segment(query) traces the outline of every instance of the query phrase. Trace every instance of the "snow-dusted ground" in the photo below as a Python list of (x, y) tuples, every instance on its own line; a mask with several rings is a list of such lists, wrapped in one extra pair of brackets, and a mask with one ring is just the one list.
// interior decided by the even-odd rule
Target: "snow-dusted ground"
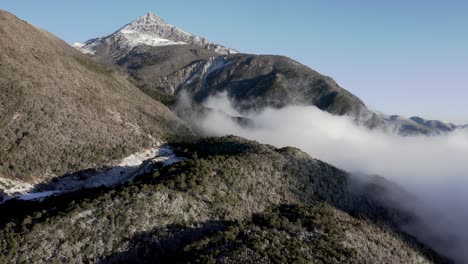
[(57, 195), (64, 192), (58, 191), (44, 191), (46, 192), (41, 192), (25, 194), (14, 197), (20, 200), (32, 200), (41, 201), (46, 197), (50, 196)]
[(76, 42), (78, 43), (74, 43), (73, 46), (74, 47), (82, 52), (82, 53), (87, 54), (94, 55), (95, 51), (91, 48), (95, 47), (90, 45), (88, 46), (85, 45), (87, 44)]
[[(120, 41), (122, 45), (123, 45), (130, 49), (141, 45), (145, 45), (157, 47), (176, 45), (187, 45), (187, 43), (180, 41), (172, 41), (158, 36), (136, 31), (134, 30), (122, 29), (122, 30), (109, 37), (106, 41), (111, 42)], [(73, 46), (82, 52), (86, 54), (95, 55), (94, 47), (99, 43), (97, 42), (85, 43), (74, 43)]]
[(173, 41), (156, 36), (136, 31), (132, 30), (121, 30), (120, 33), (125, 37), (127, 44), (131, 47), (135, 47), (141, 45), (145, 45), (157, 47), (159, 46), (180, 45), (186, 45), (187, 43), (179, 41)]
[(5, 201), (10, 199), (29, 200), (33, 200), (40, 201), (49, 196), (57, 195), (85, 188), (93, 188), (103, 186), (112, 187), (125, 182), (132, 181), (136, 176), (153, 171), (158, 168), (164, 167), (181, 161), (185, 159), (175, 155), (171, 147), (167, 146), (163, 146), (133, 154), (123, 159), (116, 165), (108, 169), (101, 171), (92, 171), (79, 173), (61, 178), (56, 181), (46, 184), (38, 185), (34, 185), (0, 178), (0, 186), (2, 186)]
[(0, 178), (0, 191), (9, 196), (20, 193), (25, 193), (34, 189), (34, 185), (29, 183), (27, 183), (20, 181), (9, 179), (4, 178)]

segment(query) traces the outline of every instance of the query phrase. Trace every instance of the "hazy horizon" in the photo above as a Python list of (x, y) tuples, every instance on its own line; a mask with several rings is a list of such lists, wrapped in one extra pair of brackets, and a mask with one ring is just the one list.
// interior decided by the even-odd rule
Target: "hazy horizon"
[(468, 76), (465, 71), (468, 67), (468, 39), (465, 28), (468, 23), (468, 4), (461, 1), (438, 2), (434, 1), (394, 1), (390, 2), (362, 1), (356, 4), (333, 1), (297, 1), (294, 5), (277, 1), (239, 1), (227, 3), (208, 0), (193, 2), (163, 0), (151, 3), (147, 1), (94, 1), (65, 2), (54, 0), (35, 2), (20, 0), (4, 0), (0, 7), (35, 25), (44, 28), (70, 43), (86, 40), (108, 34), (149, 11), (156, 13), (168, 22), (192, 33), (246, 53), (285, 55), (335, 79), (341, 86), (361, 98), (371, 108), (385, 113), (442, 120), (458, 124), (468, 124), (468, 116), (465, 101), (468, 96)]

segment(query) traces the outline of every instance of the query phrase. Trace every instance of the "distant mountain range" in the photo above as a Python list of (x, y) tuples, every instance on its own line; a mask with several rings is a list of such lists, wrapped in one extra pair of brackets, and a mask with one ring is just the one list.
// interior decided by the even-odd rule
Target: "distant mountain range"
[(453, 131), (461, 127), (454, 124), (436, 120), (427, 120), (423, 118), (414, 116), (409, 118), (404, 117), (396, 115), (388, 115), (380, 114), (381, 118), (385, 120), (390, 126), (394, 126), (400, 133), (412, 135), (423, 134), (427, 135), (444, 133)]
[(78, 49), (90, 55), (102, 63), (120, 67), (129, 73), (133, 82), (143, 91), (154, 98), (172, 103), (181, 91), (187, 91), (195, 102), (200, 103), (210, 96), (226, 90), (239, 111), (259, 110), (268, 107), (280, 108), (292, 104), (314, 105), (323, 110), (338, 115), (349, 115), (355, 118), (357, 122), (372, 128), (378, 128), (390, 131), (396, 131), (404, 135), (427, 134), (437, 134), (453, 131), (457, 126), (440, 121), (425, 120), (418, 117), (407, 118), (399, 116), (381, 114), (368, 109), (360, 99), (338, 85), (332, 78), (323, 75), (287, 57), (241, 54), (234, 50), (193, 35), (165, 22), (155, 14), (148, 13), (123, 27), (111, 35), (87, 41), (83, 44), (74, 44)]

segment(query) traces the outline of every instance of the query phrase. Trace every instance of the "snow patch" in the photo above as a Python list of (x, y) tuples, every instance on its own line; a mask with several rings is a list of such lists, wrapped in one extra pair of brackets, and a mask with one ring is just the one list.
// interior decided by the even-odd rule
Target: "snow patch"
[(34, 189), (34, 187), (32, 184), (23, 182), (21, 181), (3, 178), (0, 178), (0, 191), (7, 195), (13, 195), (17, 194), (26, 193)]
[[(140, 45), (144, 45), (156, 47), (178, 45), (182, 45), (193, 44), (216, 52), (225, 55), (238, 53), (236, 50), (228, 48), (218, 44), (210, 42), (203, 38), (199, 37), (167, 23), (155, 14), (151, 13), (144, 14), (145, 15), (126, 25), (117, 31), (109, 35), (99, 38), (91, 39), (84, 43), (75, 43), (73, 46), (84, 53), (94, 55), (97, 45), (104, 44), (111, 46), (123, 47), (125, 49), (131, 49)], [(129, 52), (128, 50), (124, 52)]]
[(124, 36), (126, 40), (126, 44), (131, 47), (135, 47), (141, 45), (146, 45), (156, 47), (162, 46), (179, 45), (186, 45), (187, 43), (179, 41), (172, 41), (167, 39), (161, 38), (157, 36), (144, 33), (132, 30), (121, 30), (120, 33)]
[(207, 76), (213, 72), (215, 72), (225, 67), (230, 65), (232, 62), (230, 61), (228, 62), (225, 57), (217, 57), (213, 58), (210, 58), (208, 64), (207, 62), (208, 68), (206, 71), (206, 76)]
[(43, 192), (31, 193), (20, 195), (14, 198), (21, 200), (29, 200), (42, 201), (44, 198), (62, 193), (63, 192), (57, 191), (45, 191)]
[(94, 55), (95, 53), (95, 51), (91, 48), (95, 46), (93, 45), (89, 45), (82, 43), (76, 42), (78, 43), (74, 43), (72, 46), (80, 51), (85, 54)]
[(164, 167), (169, 166), (176, 163), (186, 160), (185, 158), (177, 157), (175, 157), (175, 156), (171, 158), (164, 161), (163, 166)]
[(54, 182), (45, 184), (40, 187), (27, 183), (0, 178), (0, 190), (4, 193), (3, 198), (3, 202), (12, 199), (42, 201), (45, 197), (53, 196), (86, 188), (94, 188), (103, 186), (108, 187), (113, 187), (119, 184), (131, 181), (138, 176), (175, 163), (185, 160), (185, 158), (177, 157), (170, 146), (161, 146), (133, 154), (125, 158), (110, 168), (102, 171), (95, 171), (83, 172), (63, 177)]

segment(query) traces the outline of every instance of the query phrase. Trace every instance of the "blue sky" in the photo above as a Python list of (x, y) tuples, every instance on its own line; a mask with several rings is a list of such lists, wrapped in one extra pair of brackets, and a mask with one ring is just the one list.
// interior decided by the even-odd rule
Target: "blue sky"
[(391, 114), (414, 115), (460, 123), (468, 123), (468, 20), (468, 1), (449, 0), (445, 1), (361, 0), (352, 1), (340, 0), (302, 0), (290, 1), (242, 0), (230, 1), (200, 0), (196, 1), (178, 0), (125, 0), (43, 0), (39, 1), (25, 0), (0, 0), (0, 8), (11, 12), (23, 19), (50, 31), (68, 42), (82, 41), (110, 33), (148, 11), (153, 11), (169, 22), (185, 30), (247, 53), (286, 55), (324, 74), (331, 76), (342, 86), (363, 99), (369, 107)]

